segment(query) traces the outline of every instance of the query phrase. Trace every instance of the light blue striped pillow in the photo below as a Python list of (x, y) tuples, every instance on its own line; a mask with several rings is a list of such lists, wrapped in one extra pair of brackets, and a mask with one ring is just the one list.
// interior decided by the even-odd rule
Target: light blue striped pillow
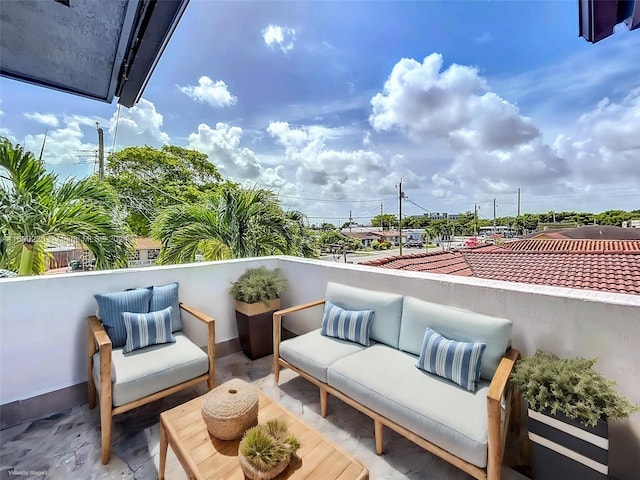
[(461, 342), (449, 339), (441, 335), (430, 328), (426, 328), (420, 355), (416, 366), (421, 369), (452, 381), (472, 392), (477, 390), (480, 373), (481, 357), (486, 347), (486, 343), (473, 343)]
[(179, 283), (175, 282), (170, 284), (159, 286), (147, 287), (152, 290), (152, 294), (149, 311), (152, 312), (162, 310), (170, 306), (173, 307), (171, 320), (172, 332), (182, 331), (182, 327), (181, 312), (179, 307), (178, 292)]
[(369, 337), (374, 315), (374, 310), (352, 311), (346, 310), (326, 300), (322, 324), (321, 334), (327, 336), (334, 337), (359, 343), (365, 346), (370, 346), (370, 341)]
[(176, 341), (171, 331), (171, 314), (173, 308), (170, 306), (162, 310), (144, 314), (127, 312), (122, 312), (123, 321), (126, 331), (126, 341), (123, 352), (126, 353), (149, 346), (158, 344), (171, 343)]
[(149, 312), (149, 308), (152, 292), (144, 288), (118, 292), (94, 295), (98, 305), (98, 314), (112, 342), (113, 348), (124, 347), (126, 340), (126, 332), (122, 318), (122, 312), (145, 313)]

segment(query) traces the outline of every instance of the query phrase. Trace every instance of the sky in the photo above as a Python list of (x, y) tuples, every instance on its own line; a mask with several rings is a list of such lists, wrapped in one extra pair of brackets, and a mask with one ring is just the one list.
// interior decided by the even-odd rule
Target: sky
[(104, 128), (106, 153), (132, 146), (172, 144), (205, 152), (226, 179), (276, 190), (284, 208), (300, 210), (308, 216), (310, 224), (355, 222), (366, 224), (379, 212), (398, 214), (398, 184), (402, 182), (404, 216), (438, 212), (459, 213), (478, 209), (481, 218), (492, 218), (495, 199), (497, 217), (517, 214), (518, 188), (521, 193), (521, 212), (640, 210), (640, 33), (618, 25), (615, 34), (594, 45), (579, 37), (577, 1), (298, 1), (276, 2), (191, 0), (139, 103), (129, 109), (7, 79), (0, 77), (0, 133), (39, 155), (46, 131), (46, 166), (62, 178), (87, 176), (95, 172), (96, 121)]

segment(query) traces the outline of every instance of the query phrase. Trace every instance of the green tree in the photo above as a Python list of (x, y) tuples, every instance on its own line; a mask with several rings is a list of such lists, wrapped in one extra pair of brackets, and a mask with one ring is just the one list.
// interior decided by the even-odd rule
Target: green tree
[(127, 221), (135, 235), (144, 236), (149, 235), (151, 223), (163, 208), (176, 204), (197, 202), (205, 195), (219, 189), (222, 178), (216, 166), (209, 161), (207, 155), (196, 151), (174, 146), (165, 145), (160, 150), (149, 146), (126, 148), (109, 156), (106, 165), (106, 181), (116, 189), (121, 202), (127, 208)]
[(376, 216), (371, 219), (371, 225), (375, 227), (383, 227), (383, 229), (395, 228), (398, 227), (398, 221), (396, 216), (391, 214), (382, 214)]
[(436, 229), (432, 226), (428, 226), (424, 228), (423, 238), (425, 239), (427, 244), (431, 244), (432, 243), (432, 239), (434, 239), (437, 235)]
[(335, 230), (336, 228), (334, 224), (324, 222), (324, 223), (321, 224), (320, 229), (322, 231), (326, 231)]
[(286, 212), (282, 210), (275, 194), (265, 189), (253, 188), (242, 188), (227, 184), (218, 194), (211, 194), (205, 199), (197, 203), (171, 206), (162, 211), (152, 225), (152, 236), (163, 243), (157, 263), (171, 264), (193, 262), (196, 254), (202, 254), (205, 260), (214, 260), (282, 254), (311, 257), (315, 255), (315, 246), (304, 225), (304, 216), (299, 212)]
[(7, 138), (0, 138), (0, 167), (4, 173), (0, 176), (3, 180), (0, 192), (0, 229), (5, 240), (5, 266), (21, 275), (39, 274), (44, 271), (45, 250), (49, 242), (56, 239), (71, 239), (83, 244), (95, 256), (97, 269), (124, 267), (128, 265), (128, 255), (133, 249), (126, 223), (118, 216), (119, 206), (114, 190), (92, 178), (80, 180), (71, 179), (59, 184), (55, 175), (46, 171), (44, 161), (35, 158), (31, 152), (26, 152), (20, 145), (14, 146)]
[(318, 241), (322, 248), (333, 251), (344, 246), (349, 250), (356, 250), (362, 248), (362, 243), (356, 238), (349, 237), (337, 230), (327, 231), (322, 233)]

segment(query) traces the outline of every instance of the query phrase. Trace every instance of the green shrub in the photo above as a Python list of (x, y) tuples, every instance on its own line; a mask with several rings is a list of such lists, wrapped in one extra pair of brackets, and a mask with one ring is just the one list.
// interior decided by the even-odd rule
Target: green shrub
[(255, 268), (249, 269), (239, 277), (237, 281), (233, 283), (230, 292), (235, 299), (246, 303), (264, 302), (267, 306), (269, 301), (278, 298), (282, 292), (288, 288), (288, 282), (279, 269), (268, 270), (264, 267)]
[(518, 361), (511, 375), (511, 380), (514, 386), (527, 401), (532, 410), (541, 412), (547, 410), (554, 414), (559, 411), (568, 417), (579, 421), (586, 426), (595, 426), (599, 420), (625, 418), (639, 410), (637, 406), (614, 390), (615, 382), (607, 379), (593, 369), (597, 359), (574, 358), (564, 359), (554, 354), (538, 351), (532, 356), (525, 356)]

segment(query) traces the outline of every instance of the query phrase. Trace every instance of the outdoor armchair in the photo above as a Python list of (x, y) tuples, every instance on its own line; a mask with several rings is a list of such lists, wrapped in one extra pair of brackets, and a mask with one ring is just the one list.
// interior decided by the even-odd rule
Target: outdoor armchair
[[(193, 308), (181, 303), (177, 305), (179, 328), (167, 333), (160, 328), (143, 326), (138, 331), (134, 322), (133, 333), (129, 327), (127, 342), (123, 345), (114, 326), (109, 324), (105, 317), (109, 313), (96, 294), (101, 314), (104, 306), (105, 316), (88, 316), (88, 408), (95, 408), (98, 395), (100, 406), (102, 453), (102, 463), (107, 464), (110, 458), (112, 422), (114, 416), (206, 381), (210, 391), (215, 385), (215, 320)], [(207, 354), (181, 331), (181, 322), (179, 314), (182, 310), (204, 323), (207, 329)], [(128, 315), (134, 319), (154, 317), (161, 318), (164, 311), (130, 314), (128, 312), (122, 316)], [(136, 295), (150, 289), (136, 289), (132, 295)], [(166, 333), (168, 340), (160, 339)], [(177, 283), (174, 288), (177, 298)], [(160, 338), (157, 345), (152, 343)], [(169, 313), (173, 308), (166, 308)]]

